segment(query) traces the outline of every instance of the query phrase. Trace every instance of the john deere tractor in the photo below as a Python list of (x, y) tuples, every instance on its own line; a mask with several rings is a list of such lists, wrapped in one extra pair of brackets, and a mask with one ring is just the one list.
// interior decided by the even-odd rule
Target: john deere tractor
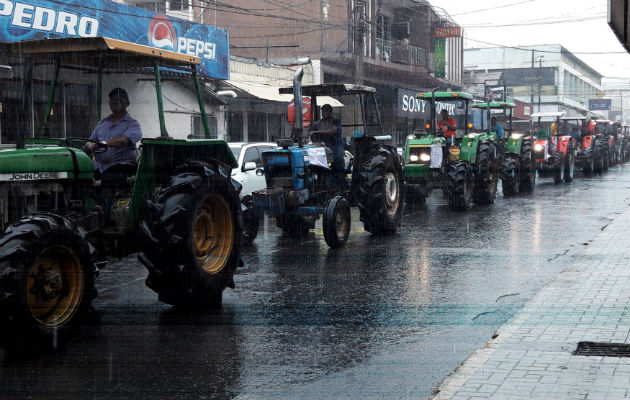
[[(395, 232), (400, 222), (404, 192), (402, 181), (402, 167), (394, 147), (381, 143), (392, 136), (382, 135), (382, 125), (373, 87), (348, 84), (329, 84), (301, 86), (302, 70), (295, 74), (293, 88), (281, 88), (280, 93), (294, 95), (295, 112), (292, 138), (278, 140), (279, 149), (265, 151), (262, 155), (267, 189), (252, 192), (256, 209), (276, 218), (278, 227), (293, 235), (303, 235), (313, 228), (316, 220), (323, 215), (323, 232), (326, 243), (333, 248), (344, 245), (349, 237), (351, 221), (350, 207), (357, 206), (365, 230), (374, 234)], [(339, 97), (344, 105), (340, 128), (352, 131), (353, 165), (349, 182), (335, 177), (330, 167), (332, 159), (329, 149), (317, 143), (306, 143), (306, 134), (303, 128), (302, 95), (309, 97), (313, 115), (307, 115), (308, 119), (318, 119), (317, 97), (322, 96)]]
[[(136, 74), (149, 73), (153, 75), (156, 89), (160, 132), (157, 138), (142, 140), (136, 175), (118, 187), (109, 219), (93, 204), (99, 183), (94, 178), (94, 166), (84, 147), (90, 132), (73, 132), (65, 138), (61, 133), (43, 129), (43, 137), (26, 138), (25, 130), (14, 132), (18, 139), (16, 145), (3, 145), (0, 161), (0, 220), (6, 229), (0, 241), (0, 303), (7, 327), (19, 332), (34, 332), (36, 337), (56, 337), (74, 324), (96, 295), (95, 280), (109, 258), (140, 251), (139, 258), (149, 271), (146, 284), (158, 293), (159, 299), (170, 304), (193, 306), (219, 303), (225, 287), (233, 287), (233, 276), (240, 261), (242, 218), (239, 196), (240, 185), (231, 179), (231, 170), (236, 163), (226, 143), (217, 139), (176, 140), (169, 137), (165, 124), (161, 93), (161, 67), (167, 67), (170, 74), (191, 79), (195, 88), (207, 138), (211, 136), (205, 121), (204, 105), (197, 72), (199, 58), (106, 38), (73, 38), (32, 41), (3, 45), (3, 51), (12, 61), (10, 67), (23, 77), (20, 82), (25, 88), (24, 110), (28, 110), (33, 79), (46, 79), (45, 74), (52, 71), (46, 113), (41, 125), (46, 126), (58, 83), (71, 74), (81, 74), (84, 80), (96, 78), (96, 109), (101, 107), (101, 84), (103, 74), (113, 78), (122, 71)], [(96, 144), (96, 152), (105, 151), (104, 144)], [(157, 136), (145, 129), (144, 136)]]
[(502, 190), (504, 196), (511, 196), (517, 193), (528, 193), (532, 191), (534, 187), (536, 178), (536, 170), (535, 161), (533, 155), (533, 137), (529, 135), (514, 132), (512, 126), (512, 116), (515, 103), (509, 102), (501, 102), (479, 103), (472, 107), (482, 110), (483, 118), (489, 134), (496, 134), (490, 123), (491, 116), (498, 116), (503, 118), (507, 124), (504, 128), (503, 136), (498, 141), (499, 158), (500, 162), (499, 176), (502, 181)]
[[(469, 112), (472, 95), (462, 92), (434, 92), (418, 93), (417, 98), (428, 101), (430, 105), (431, 116), (426, 132), (408, 135), (404, 153), (405, 167), (404, 171), (407, 190), (417, 199), (423, 199), (435, 188), (441, 188), (448, 200), (449, 207), (454, 210), (468, 210), (474, 202), (478, 204), (490, 204), (494, 202), (496, 191), (498, 159), (497, 154), (496, 134), (483, 132), (479, 133), (471, 133), (472, 124), (469, 120)], [(457, 141), (448, 144), (443, 132), (437, 129), (437, 110), (448, 109), (449, 113), (460, 119), (457, 134)]]

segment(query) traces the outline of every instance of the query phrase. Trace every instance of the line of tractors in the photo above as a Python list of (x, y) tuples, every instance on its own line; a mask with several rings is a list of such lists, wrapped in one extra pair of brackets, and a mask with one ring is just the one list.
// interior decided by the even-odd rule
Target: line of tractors
[[(468, 116), (473, 107), (486, 113), (513, 108), (511, 103), (472, 104), (472, 96), (459, 92), (434, 92), (417, 94), (431, 103), (431, 120), (426, 132), (408, 136), (403, 161), (394, 147), (385, 143), (392, 138), (384, 133), (374, 87), (348, 84), (301, 85), (302, 70), (297, 71), (292, 87), (280, 90), (294, 95), (293, 137), (279, 140), (277, 148), (262, 153), (267, 188), (244, 197), (240, 184), (230, 177), (237, 164), (225, 141), (212, 139), (204, 109), (203, 89), (196, 73), (200, 58), (105, 38), (66, 38), (2, 44), (2, 51), (11, 62), (1, 70), (19, 73), (25, 111), (31, 101), (33, 82), (47, 79), (50, 83), (41, 136), (27, 137), (26, 128), (15, 133), (16, 143), (0, 148), (0, 224), (5, 233), (0, 239), (0, 309), (3, 336), (42, 340), (55, 345), (76, 325), (97, 294), (95, 281), (110, 259), (135, 254), (148, 271), (146, 285), (156, 292), (160, 301), (182, 307), (202, 307), (220, 305), (224, 289), (234, 286), (233, 276), (241, 264), (241, 244), (254, 239), (260, 213), (274, 216), (277, 226), (291, 235), (302, 236), (322, 217), (324, 239), (331, 248), (345, 245), (350, 234), (351, 208), (356, 207), (365, 230), (375, 235), (395, 232), (399, 227), (405, 199), (424, 199), (434, 187), (442, 189), (452, 210), (468, 210), (473, 203), (490, 204), (495, 198), (499, 178), (506, 196), (533, 190), (536, 178), (551, 174), (557, 182), (571, 180), (577, 164), (587, 173), (601, 172), (614, 163), (629, 160), (628, 136), (584, 135), (579, 143), (565, 134), (549, 140), (536, 140), (533, 135), (514, 133), (510, 126), (501, 140), (494, 131), (473, 132)], [(118, 185), (108, 220), (95, 204), (99, 186), (90, 152), (86, 151), (87, 131), (56, 138), (46, 125), (60, 77), (63, 71), (96, 81), (96, 104), (100, 106), (103, 76), (115, 77), (122, 71), (153, 76), (159, 124), (159, 136), (141, 141), (136, 175)], [(352, 153), (341, 180), (331, 168), (331, 154), (324, 145), (309, 142), (303, 119), (303, 96), (310, 97), (309, 119), (319, 119), (318, 96), (330, 96), (343, 99), (341, 128), (352, 132)], [(173, 79), (190, 79), (198, 103), (206, 139), (172, 139), (167, 132), (162, 100), (162, 73)], [(464, 117), (459, 141), (449, 141), (437, 129), (437, 110), (447, 105)], [(94, 143), (94, 154), (108, 149), (101, 143)], [(25, 112), (22, 127), (30, 126)]]
[[(564, 117), (564, 113), (536, 113), (531, 115), (532, 119), (553, 118), (557, 134), (549, 134), (541, 128), (517, 133), (512, 126), (512, 117), (515, 104), (511, 102), (490, 102), (472, 104), (472, 95), (462, 92), (434, 92), (418, 93), (417, 98), (430, 102), (431, 118), (424, 131), (412, 134), (407, 137), (404, 150), (404, 172), (407, 202), (422, 202), (436, 188), (442, 189), (451, 209), (460, 211), (470, 209), (473, 204), (487, 205), (494, 202), (499, 179), (504, 197), (533, 192), (536, 179), (552, 178), (555, 183), (572, 182), (576, 168), (581, 169), (585, 175), (604, 173), (612, 165), (630, 160), (630, 133), (627, 126), (623, 128), (606, 120), (588, 119), (584, 117)], [(461, 111), (456, 114), (461, 116), (457, 136), (461, 139), (451, 142), (439, 128), (438, 111), (448, 108)], [(485, 129), (473, 129), (470, 109), (480, 110)], [(489, 122), (498, 115), (506, 125), (502, 133)]]

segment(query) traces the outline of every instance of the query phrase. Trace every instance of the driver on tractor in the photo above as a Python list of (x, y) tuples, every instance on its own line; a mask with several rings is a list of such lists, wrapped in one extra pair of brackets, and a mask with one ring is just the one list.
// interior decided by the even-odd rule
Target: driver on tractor
[(126, 182), (128, 178), (136, 174), (136, 164), (138, 153), (136, 145), (142, 138), (142, 132), (139, 124), (126, 110), (130, 103), (127, 92), (121, 88), (114, 88), (109, 94), (109, 104), (112, 114), (100, 121), (90, 136), (90, 141), (85, 146), (93, 152), (98, 145), (106, 146), (104, 151), (94, 151), (94, 159), (96, 178), (100, 178), (101, 183), (97, 198), (97, 204), (102, 210), (107, 221), (109, 216), (114, 197), (119, 185)]
[(341, 185), (343, 181), (345, 173), (345, 163), (344, 159), (345, 151), (342, 135), (342, 128), (339, 120), (333, 120), (332, 115), (332, 106), (329, 104), (324, 104), (321, 108), (321, 119), (312, 124), (310, 133), (312, 141), (323, 141), (326, 147), (330, 148), (333, 156), (332, 169), (337, 185)]
[(455, 119), (449, 116), (448, 110), (444, 109), (441, 112), (441, 119), (437, 123), (438, 131), (442, 133), (447, 140), (447, 144), (453, 144), (456, 136), (456, 128), (457, 128)]

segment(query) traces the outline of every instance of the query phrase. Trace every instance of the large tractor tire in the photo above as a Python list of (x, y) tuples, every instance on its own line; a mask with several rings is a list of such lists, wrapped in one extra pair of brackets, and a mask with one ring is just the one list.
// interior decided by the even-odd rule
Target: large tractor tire
[(477, 170), (478, 172), (475, 176), (475, 181), (473, 195), (473, 199), (476, 204), (491, 204), (495, 201), (497, 185), (496, 150), (492, 143), (480, 143), (478, 148), (477, 159)]
[(536, 170), (534, 157), (532, 147), (532, 141), (524, 141), (521, 148), (520, 169), (520, 182), (519, 191), (522, 193), (531, 193), (534, 189), (536, 181)]
[(395, 232), (400, 223), (404, 199), (404, 188), (402, 170), (397, 154), (382, 147), (368, 160), (362, 166), (357, 177), (360, 181), (358, 188), (359, 192), (355, 196), (360, 212), (360, 219), (364, 224), (364, 230), (376, 234)]
[(555, 168), (554, 174), (553, 179), (554, 177), (554, 183), (557, 184), (562, 183), (564, 179), (565, 175), (565, 157), (560, 153), (554, 155), (555, 159), (556, 159), (554, 164)]
[(586, 165), (584, 165), (582, 171), (584, 175), (591, 175), (595, 170), (595, 161), (594, 154), (591, 152), (590, 156), (586, 159)]
[(512, 196), (518, 193), (520, 185), (519, 160), (515, 157), (506, 157), (503, 163), (502, 170), (503, 175), (502, 186), (502, 191), (504, 196), (507, 197)]
[(4, 313), (9, 322), (8, 326), (47, 340), (63, 339), (66, 333), (72, 328), (89, 306), (96, 293), (94, 282), (99, 270), (95, 266), (95, 251), (88, 241), (86, 231), (77, 226), (64, 216), (52, 213), (38, 213), (23, 218), (8, 228), (0, 241), (0, 294)]
[(351, 219), (350, 208), (345, 198), (341, 196), (336, 196), (327, 203), (323, 217), (323, 232), (326, 243), (331, 247), (335, 248), (345, 245), (350, 235)]
[(196, 170), (181, 172), (171, 177), (168, 183), (157, 188), (153, 199), (147, 203), (149, 211), (141, 225), (141, 230), (146, 238), (146, 246), (139, 258), (149, 271), (146, 285), (157, 292), (159, 300), (172, 305), (188, 307), (201, 307), (221, 304), (223, 290), (227, 287), (234, 287), (233, 276), (240, 261), (240, 252), (243, 224), (238, 191), (228, 177)]
[(472, 170), (469, 164), (463, 161), (457, 161), (457, 162), (450, 164), (447, 171), (447, 180), (446, 185), (448, 196), (448, 204), (451, 209), (455, 211), (464, 211), (472, 208), (474, 183)]
[(572, 144), (570, 144), (567, 149), (567, 152), (565, 158), (565, 168), (564, 181), (567, 183), (572, 182), (574, 176), (575, 166), (575, 152)]

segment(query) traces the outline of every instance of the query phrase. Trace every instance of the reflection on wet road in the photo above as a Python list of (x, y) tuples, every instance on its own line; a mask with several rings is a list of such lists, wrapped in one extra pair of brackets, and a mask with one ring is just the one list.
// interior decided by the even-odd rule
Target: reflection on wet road
[(440, 380), (483, 343), (606, 226), (609, 216), (628, 206), (630, 199), (628, 188), (629, 166), (615, 167), (601, 177), (579, 178), (567, 185), (539, 182), (533, 195), (504, 199), (500, 194), (492, 207), (476, 207), (469, 213), (452, 213), (438, 191), (423, 205), (407, 206), (402, 226), (396, 235), (377, 237), (364, 232), (355, 214), (350, 239), (343, 249), (328, 249), (321, 233), (321, 222), (301, 243), (284, 235), (267, 219), (253, 245), (244, 249), (245, 266), (235, 275), (236, 289), (225, 292), (223, 308), (211, 312), (181, 313), (157, 302), (156, 295), (144, 286), (145, 271), (132, 257), (113, 264), (101, 273), (95, 311), (72, 343), (55, 352), (26, 356), (4, 348), (1, 376), (0, 398), (93, 398), (98, 399), (139, 398), (327, 398), (344, 399), (427, 397)]

